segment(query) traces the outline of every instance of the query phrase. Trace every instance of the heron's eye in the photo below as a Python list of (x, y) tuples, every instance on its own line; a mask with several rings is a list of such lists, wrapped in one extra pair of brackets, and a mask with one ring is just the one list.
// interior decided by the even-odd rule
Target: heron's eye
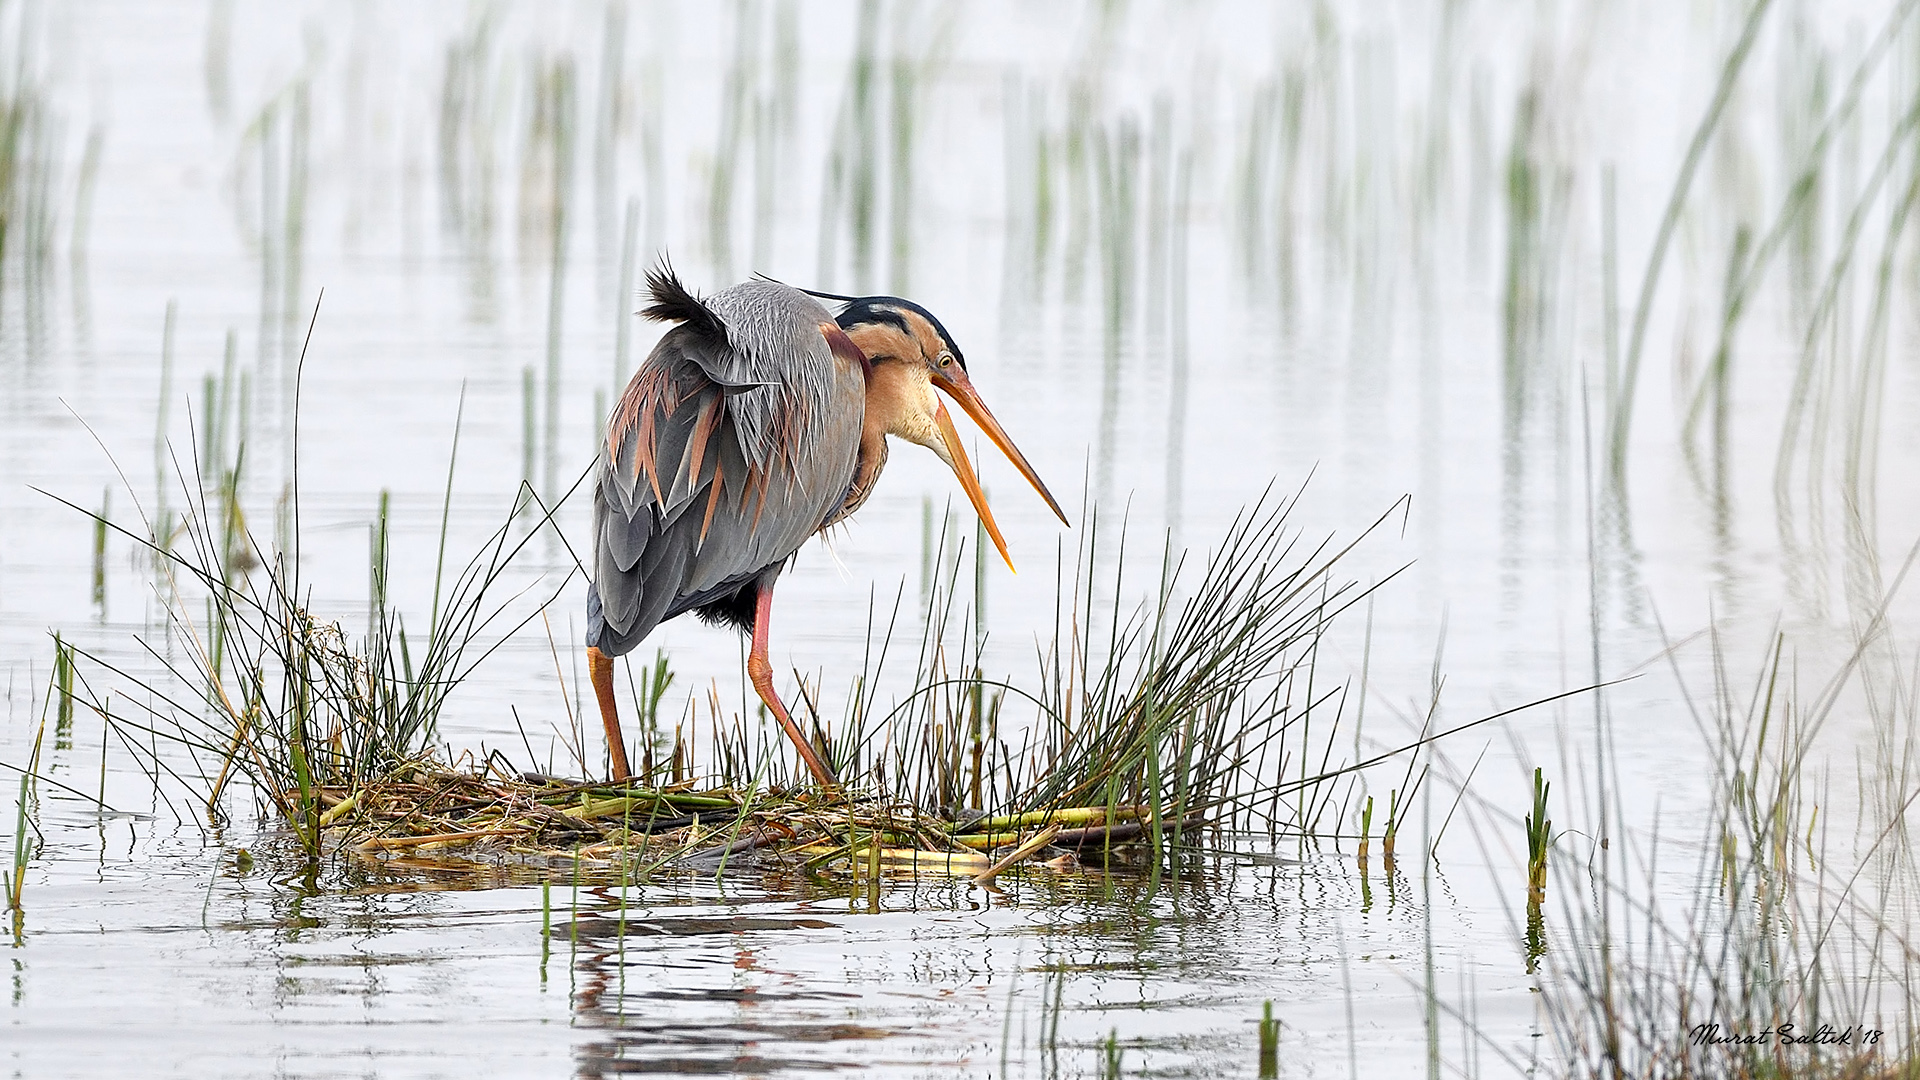
[(937, 366), (943, 369), (951, 366), (954, 360), (953, 354), (949, 351), (942, 351), (937, 358)]

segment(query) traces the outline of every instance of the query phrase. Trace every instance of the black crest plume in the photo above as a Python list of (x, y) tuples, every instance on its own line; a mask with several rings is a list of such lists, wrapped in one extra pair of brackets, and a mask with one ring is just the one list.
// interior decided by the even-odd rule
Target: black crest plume
[(652, 320), (680, 322), (698, 336), (722, 347), (728, 345), (726, 328), (715, 313), (698, 297), (682, 284), (669, 263), (663, 262), (648, 271), (646, 280), (652, 302), (639, 313)]

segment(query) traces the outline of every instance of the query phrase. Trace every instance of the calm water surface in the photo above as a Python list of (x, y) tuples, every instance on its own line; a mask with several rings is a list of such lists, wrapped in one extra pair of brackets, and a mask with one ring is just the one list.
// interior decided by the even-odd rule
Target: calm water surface
[[(551, 497), (586, 469), (606, 402), (655, 340), (623, 275), (664, 252), (705, 291), (757, 272), (830, 290), (911, 294), (953, 331), (987, 400), (1064, 502), (1101, 507), (1100, 565), (1116, 560), (1122, 518), (1146, 583), (1164, 538), (1203, 551), (1270, 482), (1307, 489), (1295, 519), (1306, 534), (1353, 536), (1405, 494), (1413, 503), (1344, 564), (1363, 583), (1413, 564), (1328, 641), (1324, 677), (1367, 691), (1335, 759), (1404, 743), (1429, 713), (1448, 726), (1607, 677), (1644, 673), (1607, 696), (1621, 829), (1694, 839), (1708, 798), (1706, 752), (1662, 649), (1680, 640), (1679, 671), (1706, 678), (1700, 631), (1718, 619), (1735, 683), (1746, 687), (1777, 624), (1811, 684), (1826, 677), (1920, 532), (1914, 332), (1903, 291), (1878, 325), (1871, 270), (1887, 228), (1879, 203), (1801, 398), (1809, 421), (1787, 438), (1807, 315), (1893, 115), (1882, 70), (1834, 150), (1803, 259), (1762, 281), (1739, 330), (1727, 407), (1683, 434), (1716, 346), (1731, 237), (1771, 223), (1808, 130), (1887, 18), (1880, 5), (1773, 11), (1679, 225), (1648, 324), (1623, 489), (1607, 486), (1607, 394), (1668, 197), (1745, 11), (1738, 5), (1321, 5), (566, 4), (164, 4), (92, 1), (0, 11), (46, 117), (49, 256), (29, 273), (11, 248), (0, 305), (0, 763), (25, 764), (42, 714), (53, 630), (139, 673), (185, 646), (163, 633), (148, 564), (116, 536), (94, 601), (90, 522), (37, 488), (131, 528), (182, 501), (171, 458), (242, 459), (241, 509), (264, 542), (292, 473), (297, 372), (302, 563), (315, 611), (355, 628), (367, 609), (369, 531), (382, 491), (391, 493), (397, 602), (427, 608), (455, 420), (449, 551), (465, 556), (509, 515), (522, 476)], [(114, 809), (45, 788), (0, 1029), (0, 1068), (21, 1076), (796, 1074), (856, 1068), (897, 1076), (1090, 1075), (1112, 1035), (1128, 1075), (1253, 1075), (1260, 1003), (1274, 1001), (1286, 1075), (1411, 1075), (1428, 1061), (1427, 987), (1445, 1001), (1430, 1036), (1451, 1069), (1501, 1076), (1553, 1052), (1517, 924), (1530, 770), (1555, 779), (1557, 826), (1585, 827), (1597, 708), (1588, 696), (1443, 743), (1394, 870), (1362, 879), (1350, 847), (1227, 839), (1260, 859), (1219, 859), (1156, 891), (1132, 874), (1023, 872), (999, 886), (904, 881), (869, 899), (780, 873), (575, 884), (570, 871), (346, 862), (306, 881), (246, 805), (217, 833), (83, 713), (44, 770)], [(942, 465), (907, 446), (854, 524), (802, 553), (779, 587), (775, 667), (807, 674), (837, 716), (875, 609), (917, 620), (928, 522), (972, 536), (971, 514)], [(548, 608), (482, 665), (452, 701), (439, 733), (454, 752), (502, 750), (561, 770), (580, 693), (583, 586), (565, 544), (538, 538), (507, 583)], [(1053, 624), (1055, 554), (1080, 544), (987, 446), (981, 469), (1021, 574), (987, 568), (988, 666), (1024, 679)], [(684, 620), (656, 633), (678, 673), (668, 709), (742, 695), (737, 640)], [(1842, 708), (1822, 737), (1843, 772), (1878, 743), (1858, 711)], [(1697, 849), (1675, 842), (1672, 895), (1689, 896)], [(1429, 863), (1417, 837), (1439, 833), (1469, 769), (1474, 783)], [(575, 551), (588, 541), (583, 497), (557, 516)], [(1398, 761), (1363, 782), (1382, 804), (1407, 773)], [(12, 773), (5, 774), (0, 850), (13, 851)]]

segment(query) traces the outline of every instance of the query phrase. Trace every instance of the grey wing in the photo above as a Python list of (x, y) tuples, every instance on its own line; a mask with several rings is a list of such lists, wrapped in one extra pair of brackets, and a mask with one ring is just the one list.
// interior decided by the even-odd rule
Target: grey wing
[[(710, 344), (683, 328), (669, 332), (630, 384), (609, 425), (594, 496), (595, 580), (590, 590), (588, 642), (613, 656), (629, 651), (660, 622), (733, 590), (771, 566), (787, 560), (842, 502), (854, 468), (864, 399), (863, 388), (786, 377), (764, 357), (749, 370), (735, 359), (711, 356)], [(816, 329), (819, 357), (802, 335), (786, 365), (807, 376), (817, 363), (832, 364)]]

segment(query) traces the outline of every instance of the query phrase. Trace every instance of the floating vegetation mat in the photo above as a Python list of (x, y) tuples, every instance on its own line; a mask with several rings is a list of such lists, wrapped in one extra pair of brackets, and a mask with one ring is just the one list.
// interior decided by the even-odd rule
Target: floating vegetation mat
[(1148, 806), (1076, 807), (994, 816), (977, 813), (935, 815), (906, 802), (841, 790), (753, 790), (701, 786), (694, 780), (666, 786), (567, 780), (530, 774), (508, 776), (455, 768), (426, 757), (404, 763), (382, 778), (353, 787), (313, 787), (320, 833), (326, 846), (365, 857), (442, 852), (537, 861), (561, 859), (714, 869), (776, 860), (817, 870), (927, 872), (985, 878), (1025, 861), (1036, 860), (1064, 868), (1077, 865), (1080, 853), (1108, 853), (1193, 831), (1206, 824), (1203, 814), (1165, 821)]
[[(1057, 617), (1031, 690), (981, 674), (982, 626), (955, 610), (962, 546), (940, 543), (916, 649), (895, 684), (883, 679), (896, 621), (873, 622), (844, 713), (822, 718), (814, 688), (800, 687), (819, 747), (843, 783), (828, 790), (790, 780), (783, 742), (712, 702), (710, 725), (687, 698), (688, 728), (675, 721), (671, 755), (657, 762), (645, 749), (668, 747), (660, 704), (673, 677), (663, 654), (635, 692), (640, 780), (620, 783), (557, 779), (532, 756), (518, 769), (498, 750), (479, 758), (457, 755), (438, 739), (439, 717), (453, 688), (558, 597), (504, 593), (510, 562), (540, 531), (504, 522), (462, 567), (438, 574), (424, 633), (414, 632), (387, 601), (385, 543), (374, 543), (368, 630), (363, 637), (309, 612), (297, 549), (263, 548), (236, 528), (219, 491), (194, 483), (166, 544), (120, 529), (151, 555), (167, 612), (166, 641), (139, 642), (162, 671), (142, 671), (57, 640), (62, 725), (77, 705), (101, 717), (179, 816), (223, 822), (248, 801), (286, 822), (312, 865), (322, 855), (532, 864), (581, 859), (629, 869), (802, 866), (810, 872), (925, 872), (986, 878), (1023, 861), (1164, 864), (1202, 850), (1194, 834), (1204, 827), (1300, 837), (1339, 835), (1360, 771), (1449, 734), (1424, 728), (1406, 745), (1354, 761), (1339, 755), (1348, 680), (1315, 682), (1315, 662), (1329, 625), (1374, 589), (1334, 569), (1354, 545), (1404, 509), (1400, 501), (1348, 543), (1309, 539), (1289, 520), (1300, 496), (1268, 493), (1239, 516), (1187, 587), (1176, 552), (1163, 550), (1153, 584), (1129, 605), (1124, 556), (1114, 558), (1111, 583), (1095, 580), (1097, 516), (1089, 512), (1078, 559), (1055, 558)], [(1387, 838), (1425, 776), (1410, 760), (1390, 791)], [(595, 748), (576, 733), (568, 767), (591, 773)], [(709, 732), (701, 760), (695, 733)]]

